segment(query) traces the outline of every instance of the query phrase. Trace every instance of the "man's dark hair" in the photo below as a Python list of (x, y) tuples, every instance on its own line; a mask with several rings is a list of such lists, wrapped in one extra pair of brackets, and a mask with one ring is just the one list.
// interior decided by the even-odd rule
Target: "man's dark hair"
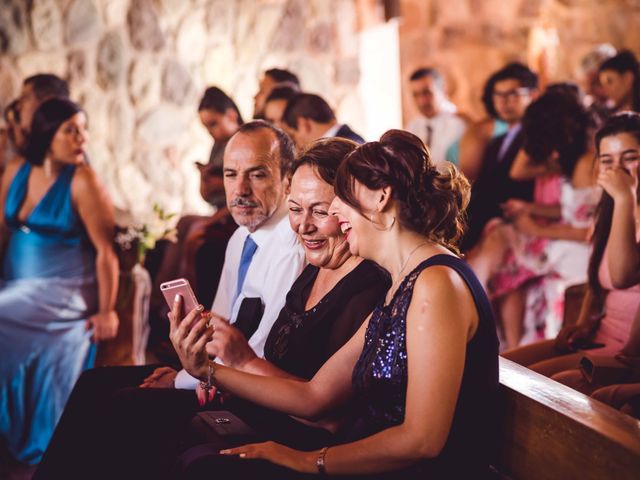
[(14, 99), (4, 110), (3, 115), (6, 123), (13, 123), (20, 124), (20, 114), (19, 103), (18, 99)]
[(277, 87), (272, 90), (270, 94), (266, 97), (265, 103), (275, 100), (284, 100), (288, 101), (299, 93), (299, 92), (288, 86), (280, 86), (282, 87)]
[(524, 64), (517, 62), (513, 62), (508, 64), (497, 72), (492, 76), (493, 86), (498, 82), (512, 79), (518, 81), (521, 87), (532, 89), (538, 89), (538, 76)]
[(413, 72), (409, 78), (411, 82), (421, 79), (425, 77), (430, 77), (434, 79), (436, 85), (439, 89), (444, 90), (445, 84), (444, 79), (440, 72), (434, 68), (426, 67), (421, 67)]
[(292, 164), (296, 156), (296, 150), (295, 145), (291, 138), (284, 131), (268, 122), (261, 120), (254, 120), (247, 123), (243, 124), (234, 136), (240, 134), (250, 134), (262, 129), (270, 130), (276, 138), (278, 146), (281, 174), (281, 178), (285, 178), (288, 174)]
[(223, 115), (229, 108), (236, 112), (239, 126), (243, 124), (243, 120), (240, 112), (234, 101), (223, 91), (217, 87), (213, 86), (206, 89), (204, 94), (199, 104), (198, 111), (207, 110), (213, 110)]
[(56, 75), (46, 73), (44, 74), (37, 74), (26, 78), (23, 82), (23, 86), (31, 85), (35, 95), (39, 101), (52, 97), (69, 98), (70, 94), (68, 83)]
[(299, 79), (296, 74), (287, 70), (277, 68), (273, 68), (265, 71), (264, 75), (270, 77), (278, 83), (284, 83), (286, 82), (294, 84), (300, 87), (300, 83)]
[(289, 100), (286, 108), (283, 114), (283, 120), (290, 128), (297, 129), (297, 122), (300, 117), (309, 119), (319, 123), (328, 123), (336, 119), (334, 112), (326, 101), (318, 95), (306, 93), (300, 93)]

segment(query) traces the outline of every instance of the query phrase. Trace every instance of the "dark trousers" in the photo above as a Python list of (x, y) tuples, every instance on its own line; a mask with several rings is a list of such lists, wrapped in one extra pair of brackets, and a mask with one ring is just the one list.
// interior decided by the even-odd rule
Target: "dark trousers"
[[(191, 421), (200, 409), (193, 391), (170, 389), (142, 389), (137, 387), (157, 366), (139, 367), (104, 367), (86, 371), (76, 384), (50, 444), (36, 473), (34, 480), (51, 479), (174, 478), (176, 460), (181, 453), (199, 444), (210, 443), (209, 450), (214, 452), (237, 445), (235, 439), (219, 438), (212, 442), (211, 435), (203, 435), (201, 429), (194, 429)], [(205, 410), (230, 410), (258, 433), (255, 440), (270, 439), (299, 449), (310, 450), (332, 443), (333, 436), (325, 430), (306, 426), (287, 416), (232, 397), (223, 404), (217, 403), (206, 405)]]
[(137, 367), (104, 367), (86, 371), (78, 381), (69, 399), (51, 442), (33, 479), (120, 478), (149, 478), (153, 473), (156, 478), (162, 478), (173, 464), (175, 457), (180, 450), (179, 439), (184, 438), (181, 434), (199, 407), (193, 391), (170, 389), (142, 389), (137, 387), (157, 366)]

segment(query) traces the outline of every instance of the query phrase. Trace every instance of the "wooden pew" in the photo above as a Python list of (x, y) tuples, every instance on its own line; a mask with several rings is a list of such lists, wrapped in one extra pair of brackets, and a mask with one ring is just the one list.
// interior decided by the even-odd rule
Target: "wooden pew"
[(498, 450), (493, 466), (502, 475), (515, 480), (574, 479), (640, 479), (640, 421), (504, 358), (500, 357), (500, 396), (502, 417), (498, 433)]

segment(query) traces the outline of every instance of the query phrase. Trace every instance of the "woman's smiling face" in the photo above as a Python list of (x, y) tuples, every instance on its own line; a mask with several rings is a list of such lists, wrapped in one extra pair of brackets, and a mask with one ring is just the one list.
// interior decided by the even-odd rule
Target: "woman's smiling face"
[(363, 185), (356, 181), (354, 188), (354, 193), (357, 201), (362, 208), (363, 214), (353, 207), (336, 196), (332, 203), (330, 210), (331, 214), (337, 217), (341, 231), (349, 245), (349, 249), (352, 255), (356, 255), (368, 259), (372, 258), (370, 247), (375, 243), (372, 242), (380, 231), (380, 228), (376, 228), (366, 212), (375, 212), (376, 198), (381, 192), (368, 189)]
[(338, 218), (328, 212), (335, 197), (333, 186), (325, 182), (318, 174), (312, 166), (304, 165), (297, 169), (291, 180), (290, 194), (287, 202), (291, 227), (297, 234), (300, 242), (304, 248), (307, 261), (316, 267), (335, 269), (341, 265), (350, 257), (349, 246), (341, 230)]

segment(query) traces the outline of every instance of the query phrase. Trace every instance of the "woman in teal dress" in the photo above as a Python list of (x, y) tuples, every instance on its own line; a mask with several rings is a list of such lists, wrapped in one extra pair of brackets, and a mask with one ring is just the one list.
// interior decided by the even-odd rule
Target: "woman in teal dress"
[(112, 338), (117, 333), (118, 319), (114, 309), (118, 277), (118, 262), (112, 247), (114, 224), (111, 204), (92, 170), (85, 162), (87, 117), (79, 106), (68, 100), (51, 98), (41, 105), (34, 116), (25, 159), (18, 158), (9, 163), (3, 176), (0, 192), (0, 235), (4, 246), (3, 273), (0, 289), (0, 438), (3, 445), (18, 462), (29, 465), (37, 463), (45, 450), (71, 389), (83, 369), (92, 365), (90, 341)]

